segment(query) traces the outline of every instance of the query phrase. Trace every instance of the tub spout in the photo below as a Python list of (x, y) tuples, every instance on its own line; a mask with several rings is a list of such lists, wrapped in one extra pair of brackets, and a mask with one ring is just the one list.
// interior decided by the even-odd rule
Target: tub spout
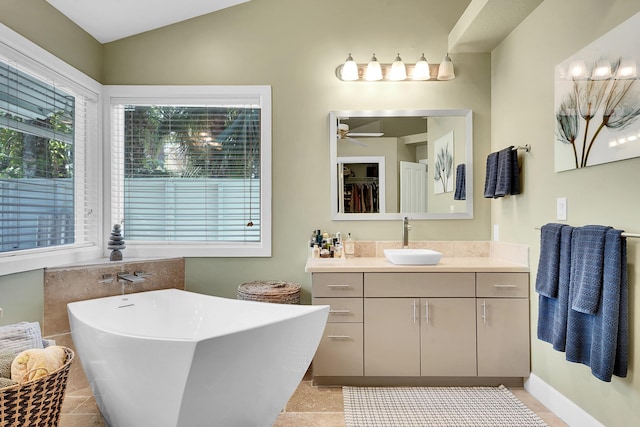
[(142, 282), (146, 279), (145, 278), (140, 276), (128, 273), (118, 273), (117, 276), (119, 281), (126, 282), (135, 283)]

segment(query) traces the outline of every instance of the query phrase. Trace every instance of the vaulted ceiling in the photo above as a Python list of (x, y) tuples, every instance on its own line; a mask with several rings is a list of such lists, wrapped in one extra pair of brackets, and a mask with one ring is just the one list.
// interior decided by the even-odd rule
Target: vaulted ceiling
[[(241, 4), (251, 0), (71, 0), (46, 0), (53, 6), (100, 42), (105, 43), (148, 31)], [(489, 52), (532, 12), (544, 0), (470, 0), (468, 6), (449, 35), (449, 52)]]
[(100, 42), (106, 43), (206, 14), (246, 2), (250, 0), (126, 0), (46, 0), (53, 6)]

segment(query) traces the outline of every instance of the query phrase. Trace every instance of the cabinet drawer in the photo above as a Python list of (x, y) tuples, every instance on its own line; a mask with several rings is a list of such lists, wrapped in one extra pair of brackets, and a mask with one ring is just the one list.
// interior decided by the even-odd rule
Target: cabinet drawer
[(365, 273), (364, 277), (365, 283), (365, 297), (475, 297), (475, 273)]
[(482, 298), (498, 298), (503, 297), (514, 298), (527, 298), (529, 295), (529, 273), (477, 273), (477, 297)]
[(317, 305), (329, 305), (330, 309), (327, 322), (363, 322), (363, 300), (360, 298), (320, 298), (312, 297), (312, 304)]
[(363, 365), (363, 327), (362, 323), (328, 323), (326, 327), (313, 361), (313, 376), (362, 376), (364, 372)]
[(312, 293), (313, 297), (363, 297), (363, 273), (312, 273)]

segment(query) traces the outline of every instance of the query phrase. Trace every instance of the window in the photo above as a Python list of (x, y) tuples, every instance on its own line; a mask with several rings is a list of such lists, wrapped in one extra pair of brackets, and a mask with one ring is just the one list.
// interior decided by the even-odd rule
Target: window
[(271, 144), (270, 88), (258, 86), (235, 87), (228, 86), (175, 87), (149, 86), (107, 86), (110, 131), (107, 138), (111, 151), (111, 203), (109, 215), (112, 222), (122, 224), (128, 256), (178, 255), (183, 256), (270, 256)]
[[(49, 58), (33, 45), (4, 28), (0, 28), (0, 228), (0, 264), (4, 266), (28, 259), (28, 264), (32, 269), (41, 266), (33, 259), (46, 254), (51, 262), (51, 253), (68, 254), (72, 251), (82, 251), (95, 258), (95, 252), (86, 250), (97, 245), (97, 194), (95, 180), (87, 176), (86, 167), (96, 158), (89, 146), (97, 144), (97, 94), (66, 76), (80, 74), (60, 61)], [(16, 271), (13, 265), (8, 271)]]

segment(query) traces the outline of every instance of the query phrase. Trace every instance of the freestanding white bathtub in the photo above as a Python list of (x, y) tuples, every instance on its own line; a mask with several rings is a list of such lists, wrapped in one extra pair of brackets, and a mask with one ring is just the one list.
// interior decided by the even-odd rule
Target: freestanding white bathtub
[(68, 304), (68, 312), (74, 344), (103, 416), (111, 427), (171, 426), (198, 427), (264, 427), (272, 425), (306, 372), (319, 343), (328, 316), (328, 306), (305, 306), (234, 300), (171, 289), (95, 299)]

